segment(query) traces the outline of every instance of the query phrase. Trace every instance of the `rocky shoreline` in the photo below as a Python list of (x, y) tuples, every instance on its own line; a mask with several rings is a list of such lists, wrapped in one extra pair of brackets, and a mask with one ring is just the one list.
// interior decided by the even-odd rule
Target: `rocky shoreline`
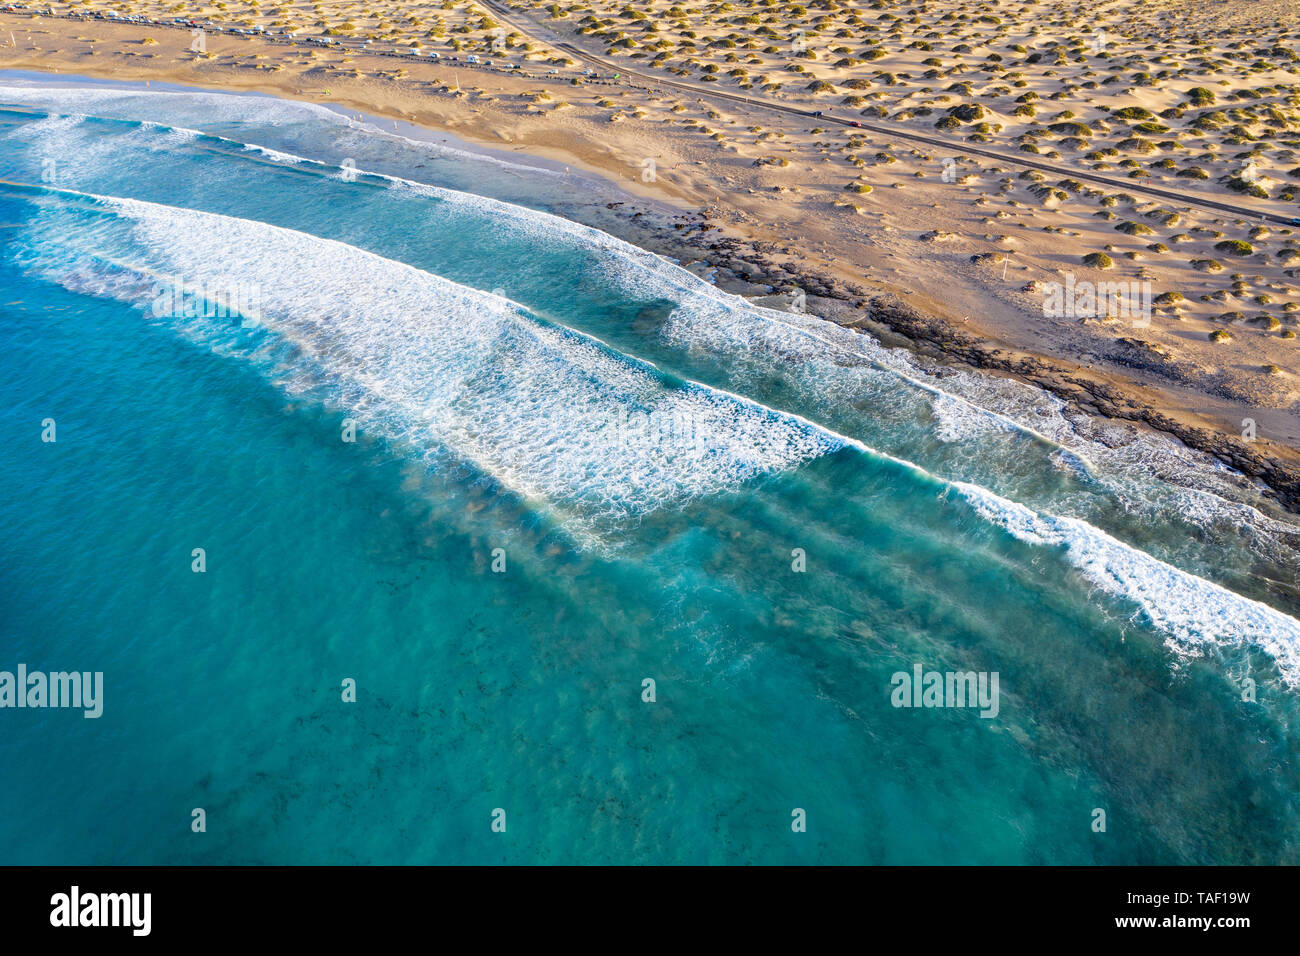
[(1295, 464), (1256, 450), (1243, 440), (1223, 432), (1188, 424), (1149, 407), (1133, 392), (1109, 382), (1082, 374), (1080, 369), (1055, 359), (1009, 351), (918, 309), (889, 292), (877, 291), (802, 266), (774, 261), (771, 255), (792, 252), (775, 244), (751, 241), (723, 234), (709, 224), (707, 216), (679, 216), (685, 225), (674, 224), (676, 244), (687, 247), (714, 269), (720, 285), (728, 280), (758, 288), (760, 293), (798, 288), (805, 293), (809, 312), (844, 327), (881, 335), (932, 358), (984, 371), (1005, 374), (1049, 392), (1085, 413), (1139, 424), (1175, 438), (1190, 448), (1207, 454), (1261, 484), (1266, 495), (1294, 514), (1300, 515), (1300, 469)]

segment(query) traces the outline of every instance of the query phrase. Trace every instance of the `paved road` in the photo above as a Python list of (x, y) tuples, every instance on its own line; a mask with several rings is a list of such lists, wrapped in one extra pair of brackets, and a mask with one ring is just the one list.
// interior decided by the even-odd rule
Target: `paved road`
[(1300, 225), (1300, 219), (1148, 185), (1141, 185), (1130, 179), (1115, 179), (1037, 160), (953, 142), (940, 137), (838, 117), (825, 112), (802, 109), (759, 98), (744, 96), (646, 73), (583, 51), (555, 33), (528, 20), (496, 0), (478, 0), (490, 11), (519, 31), (604, 71), (636, 78), (657, 87), (668, 87), (692, 94), (835, 124), (926, 144), (956, 155), (975, 155), (1068, 178), (1087, 181), (1120, 190), (1148, 195), (1183, 204), (1195, 205), (1231, 214), (1242, 218), (1288, 225)]

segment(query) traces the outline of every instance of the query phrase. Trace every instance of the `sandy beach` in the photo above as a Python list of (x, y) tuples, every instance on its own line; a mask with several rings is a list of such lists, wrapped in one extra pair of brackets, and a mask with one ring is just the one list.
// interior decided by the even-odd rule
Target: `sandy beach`
[[(206, 29), (0, 12), (0, 68), (258, 92), (359, 110), (505, 152), (535, 156), (615, 181), (631, 195), (681, 210), (674, 228), (647, 234), (629, 203), (623, 237), (686, 262), (698, 258), (725, 289), (787, 302), (946, 362), (962, 363), (1037, 383), (1085, 410), (1169, 432), (1269, 485), (1291, 509), (1300, 508), (1299, 227), (1293, 228), (1299, 140), (1294, 37), (1279, 26), (1237, 37), (1246, 21), (1165, 3), (1131, 15), (1105, 4), (1087, 22), (1031, 16), (1032, 4), (998, 17), (957, 2), (933, 5), (906, 26), (893, 14), (838, 5), (780, 7), (778, 23), (723, 8), (668, 6), (651, 20), (610, 6), (512, 8), (508, 27), (474, 4), (368, 6), (366, 17), (351, 4), (238, 9), (140, 3), (53, 5), (50, 10), (200, 18)], [(658, 74), (802, 110), (855, 118), (838, 124), (655, 83)], [(1114, 189), (966, 152), (976, 148), (1133, 185)], [(1170, 43), (1139, 43), (1135, 16), (1179, 24)], [(628, 65), (632, 78), (596, 70), (561, 44)], [(1112, 283), (1147, 311), (1123, 299), (1061, 300)], [(933, 148), (902, 134), (950, 139), (949, 149)], [(1273, 8), (1256, 5), (1250, 23), (1267, 24)], [(293, 39), (255, 34), (294, 30)], [(1145, 190), (1173, 191), (1183, 202)], [(1216, 210), (1216, 201), (1249, 214)]]

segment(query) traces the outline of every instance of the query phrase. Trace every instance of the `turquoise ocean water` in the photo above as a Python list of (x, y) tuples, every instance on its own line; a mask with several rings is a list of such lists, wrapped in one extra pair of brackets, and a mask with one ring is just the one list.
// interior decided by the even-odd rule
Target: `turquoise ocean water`
[[(0, 82), (0, 669), (103, 671), (103, 717), (56, 709), (0, 709), (0, 863), (1300, 863), (1298, 526), (1239, 477), (1172, 442), (1080, 416), (1032, 388), (968, 373), (925, 368), (859, 334), (731, 297), (675, 264), (577, 222), (611, 198), (587, 181), (405, 139), (320, 107), (245, 96)], [(892, 707), (892, 674), (924, 670), (998, 672), (1000, 710)], [(207, 832), (191, 831), (192, 809), (206, 810)], [(343, 679), (356, 680), (356, 703), (341, 700)]]

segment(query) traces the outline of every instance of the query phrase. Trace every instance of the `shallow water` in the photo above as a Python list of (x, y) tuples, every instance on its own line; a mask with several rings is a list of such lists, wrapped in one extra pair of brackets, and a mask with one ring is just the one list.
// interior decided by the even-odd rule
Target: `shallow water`
[[(342, 862), (1126, 863), (1298, 861), (1296, 695), (1300, 674), (1296, 526), (1238, 476), (1169, 441), (1082, 418), (1035, 389), (970, 373), (931, 373), (860, 334), (730, 297), (669, 262), (574, 221), (609, 199), (582, 180), (403, 139), (318, 107), (247, 96), (33, 86), (0, 83), (0, 267), (4, 611), (0, 667), (104, 672), (104, 716), (92, 721), (71, 710), (1, 710), (0, 861), (9, 863)], [(892, 675), (924, 670), (998, 673), (998, 711), (892, 706)], [(190, 831), (194, 807), (207, 811), (207, 833)], [(339, 699), (343, 679), (356, 679), (357, 703)], [(57, 422), (57, 442), (41, 442), (43, 420)]]

